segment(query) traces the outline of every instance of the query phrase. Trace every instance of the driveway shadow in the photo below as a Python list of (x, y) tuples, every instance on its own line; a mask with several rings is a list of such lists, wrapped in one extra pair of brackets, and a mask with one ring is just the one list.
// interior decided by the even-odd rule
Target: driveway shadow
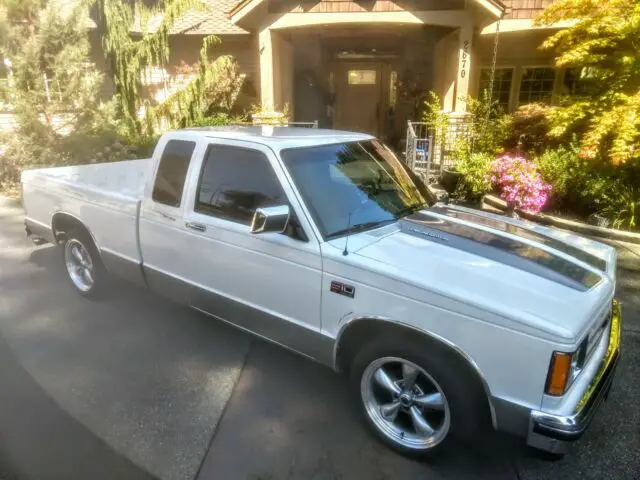
[[(159, 297), (146, 290), (124, 282), (117, 282), (106, 300), (94, 303), (76, 294), (67, 278), (57, 248), (50, 246), (33, 249), (23, 237), (12, 237), (10, 248), (0, 250), (0, 332), (33, 383), (40, 386), (40, 397), (46, 394), (54, 400), (67, 415), (118, 452), (163, 480), (191, 480), (199, 468), (219, 419), (241, 371), (251, 339), (238, 331), (198, 313)], [(52, 437), (51, 432), (7, 427), (1, 431), (5, 442), (27, 440), (31, 434), (40, 435), (64, 451), (66, 442), (75, 446), (74, 436)], [(0, 409), (10, 415), (37, 408), (8, 395), (0, 405)], [(38, 452), (44, 445), (34, 437), (32, 461), (48, 463), (48, 452)], [(60, 459), (73, 467), (73, 461), (61, 455)], [(33, 475), (34, 479), (49, 479), (47, 475)], [(46, 422), (47, 416), (42, 413), (37, 422)], [(11, 384), (0, 383), (0, 389), (11, 388)], [(68, 475), (67, 479), (95, 477)], [(40, 468), (19, 463), (19, 467)], [(110, 478), (119, 478), (115, 469)], [(110, 470), (103, 465), (107, 476)]]
[(0, 338), (0, 406), (0, 477), (7, 479), (28, 479), (68, 480), (73, 478), (99, 480), (156, 480), (153, 476), (138, 467), (110, 447), (57, 405), (23, 368), (2, 337)]
[(622, 335), (625, 350), (612, 393), (587, 432), (563, 460), (553, 461), (525, 445), (522, 439), (492, 432), (473, 445), (460, 444), (437, 461), (429, 463), (408, 460), (394, 453), (378, 442), (363, 425), (349, 398), (347, 379), (306, 359), (262, 341), (255, 343), (197, 480), (225, 478), (260, 480), (322, 480), (459, 479), (513, 479), (640, 480), (640, 413), (638, 409), (640, 386), (637, 380), (640, 369), (640, 338), (630, 331)]
[(303, 358), (261, 341), (256, 341), (197, 480), (224, 478), (267, 480), (320, 479), (366, 479), (371, 480), (410, 479), (516, 479), (510, 457), (520, 448), (511, 439), (492, 432), (484, 440), (482, 446), (461, 445), (434, 464), (408, 460), (386, 448), (373, 437), (360, 420), (349, 396), (347, 378)]

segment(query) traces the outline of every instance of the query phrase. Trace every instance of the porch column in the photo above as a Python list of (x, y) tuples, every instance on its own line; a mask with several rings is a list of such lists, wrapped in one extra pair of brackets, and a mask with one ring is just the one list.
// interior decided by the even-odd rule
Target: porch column
[(471, 54), (472, 50), (473, 34), (473, 24), (468, 21), (460, 28), (458, 39), (458, 63), (456, 89), (455, 102), (455, 112), (466, 112), (466, 99), (469, 94), (470, 75), (472, 63), (472, 58)]
[(272, 111), (275, 109), (274, 80), (274, 53), (272, 33), (270, 29), (266, 28), (259, 32), (258, 38), (259, 42), (259, 56), (260, 78), (260, 84), (261, 102), (262, 108), (268, 111)]
[(453, 31), (442, 37), (436, 44), (434, 51), (434, 89), (441, 98), (443, 111), (448, 112), (454, 111), (455, 107), (455, 92), (458, 75), (458, 31)]
[(261, 102), (264, 110), (282, 112), (287, 105), (292, 113), (293, 103), (293, 46), (281, 33), (266, 28), (259, 32), (260, 78)]

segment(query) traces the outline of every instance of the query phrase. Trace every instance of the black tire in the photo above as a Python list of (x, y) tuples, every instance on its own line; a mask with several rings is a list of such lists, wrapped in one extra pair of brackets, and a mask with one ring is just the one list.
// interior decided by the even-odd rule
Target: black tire
[[(103, 264), (98, 251), (90, 235), (83, 228), (74, 228), (65, 234), (64, 240), (61, 245), (63, 263), (67, 277), (75, 291), (86, 298), (93, 300), (97, 300), (104, 297), (107, 290), (109, 278), (109, 274)], [(70, 250), (72, 246), (80, 247), (88, 258), (91, 267), (92, 275), (92, 283), (86, 288), (81, 288), (78, 283), (72, 277), (72, 273), (67, 261), (70, 254)]]
[[(367, 425), (384, 444), (405, 456), (413, 458), (433, 459), (450, 450), (457, 440), (474, 440), (478, 433), (490, 425), (488, 406), (485, 395), (478, 378), (473, 377), (460, 355), (446, 347), (435, 347), (412, 336), (400, 336), (396, 338), (389, 338), (374, 340), (360, 349), (353, 359), (350, 370), (350, 386), (359, 411)], [(365, 372), (369, 366), (386, 357), (393, 357), (409, 361), (419, 367), (437, 383), (437, 387), (444, 395), (449, 411), (449, 426), (447, 435), (436, 444), (428, 447), (410, 448), (395, 441), (378, 427), (367, 411), (361, 388)]]

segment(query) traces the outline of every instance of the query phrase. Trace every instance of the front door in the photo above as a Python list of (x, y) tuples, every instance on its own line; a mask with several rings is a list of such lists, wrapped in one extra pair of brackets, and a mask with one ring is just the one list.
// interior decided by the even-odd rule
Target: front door
[[(205, 154), (201, 172), (195, 172), (191, 180), (198, 183), (194, 196), (187, 203), (184, 221), (190, 230), (181, 247), (185, 253), (182, 259), (189, 271), (187, 280), (194, 285), (192, 306), (325, 363), (329, 362), (333, 345), (329, 338), (321, 333), (320, 315), (322, 268), (318, 240), (312, 236), (291, 188), (283, 174), (272, 167), (277, 160), (268, 148), (246, 142), (226, 140), (224, 145), (211, 143)], [(250, 234), (250, 224), (256, 207), (289, 205), (296, 220), (310, 235), (305, 238), (289, 234), (272, 233)]]
[(380, 135), (381, 116), (384, 109), (382, 102), (382, 79), (383, 69), (381, 63), (371, 62), (363, 62), (359, 63), (350, 62), (339, 64), (335, 70), (337, 91), (336, 106), (336, 116), (334, 122), (334, 127), (340, 129), (367, 133), (378, 136)]

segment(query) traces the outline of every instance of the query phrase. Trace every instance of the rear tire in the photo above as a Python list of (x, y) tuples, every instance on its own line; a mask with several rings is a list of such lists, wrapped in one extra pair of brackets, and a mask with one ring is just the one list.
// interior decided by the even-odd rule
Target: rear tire
[(106, 290), (108, 279), (108, 273), (102, 262), (98, 251), (90, 235), (82, 229), (75, 228), (66, 233), (62, 247), (62, 253), (63, 261), (69, 280), (76, 291), (81, 295), (87, 298), (94, 300), (102, 298)]
[(477, 379), (472, 379), (455, 352), (433, 347), (411, 336), (376, 340), (364, 346), (356, 355), (350, 367), (351, 388), (359, 410), (368, 426), (384, 444), (406, 456), (416, 458), (433, 458), (449, 449), (456, 439), (473, 439), (484, 424), (487, 415), (486, 404), (477, 388)]

